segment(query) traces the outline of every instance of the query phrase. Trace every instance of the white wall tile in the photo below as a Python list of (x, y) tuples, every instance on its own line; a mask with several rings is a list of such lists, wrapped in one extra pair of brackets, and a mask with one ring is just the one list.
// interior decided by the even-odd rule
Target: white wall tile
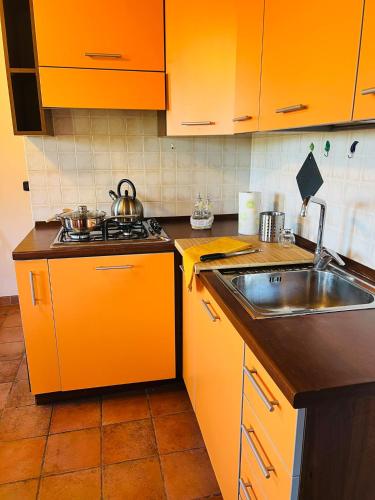
[(214, 209), (220, 212), (236, 210), (236, 199), (239, 183), (249, 176), (250, 139), (231, 137), (157, 137), (157, 115), (155, 111), (117, 110), (52, 110), (56, 134), (52, 137), (33, 137), (25, 139), (25, 149), (28, 167), (34, 217), (40, 217), (49, 211), (49, 216), (65, 207), (73, 207), (79, 203), (109, 211), (111, 203), (107, 190), (115, 189), (120, 179), (129, 178), (135, 183), (138, 196), (146, 206), (149, 215), (190, 215), (195, 196), (199, 192), (204, 196), (210, 191)]

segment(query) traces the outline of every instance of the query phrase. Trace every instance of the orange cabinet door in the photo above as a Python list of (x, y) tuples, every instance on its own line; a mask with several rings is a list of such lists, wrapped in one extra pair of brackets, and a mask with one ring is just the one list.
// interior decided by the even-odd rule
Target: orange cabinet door
[(258, 129), (261, 67), (264, 5), (264, 0), (254, 0), (250, 2), (247, 0), (237, 0), (237, 37), (235, 99), (234, 113), (233, 120), (235, 133), (251, 132)]
[(260, 130), (283, 129), (349, 121), (351, 119), (362, 16), (362, 0), (332, 0), (328, 2), (323, 0), (306, 1), (294, 0), (279, 1), (265, 0), (265, 11), (261, 91)]
[(353, 119), (358, 120), (371, 119), (375, 117), (375, 67), (374, 63), (375, 53), (375, 39), (374, 35), (375, 25), (375, 0), (366, 0), (365, 4), (364, 13), (362, 37), (356, 91)]
[(45, 0), (32, 0), (34, 13), (38, 58), (40, 66), (144, 70), (157, 71), (164, 71), (164, 23), (163, 0), (61, 0), (57, 1)]
[(117, 109), (153, 109), (160, 110), (165, 109), (165, 76), (162, 72), (103, 70), (89, 70), (81, 69), (40, 67), (39, 71), (41, 87), (42, 103), (44, 108), (74, 108)]
[(50, 260), (51, 281), (62, 386), (62, 390), (68, 390), (175, 378), (174, 287), (174, 253), (163, 253), (62, 259)]
[(234, 500), (238, 498), (238, 481), (240, 442), (240, 432), (242, 389), (242, 371), (244, 344), (241, 337), (231, 324), (209, 293), (204, 289), (197, 298), (199, 307), (196, 311), (197, 331), (197, 370), (196, 399), (196, 414), (213, 467), (223, 496), (227, 500)]
[(48, 264), (46, 260), (35, 260), (33, 261), (17, 261), (15, 265), (21, 312), (23, 329), (25, 340), (31, 390), (33, 394), (39, 394), (60, 391), (61, 386), (55, 332), (51, 299)]
[(233, 133), (233, 117), (236, 53), (236, 14), (235, 3), (219, 0), (209, 0), (202, 2), (198, 0), (166, 0), (166, 60), (167, 82), (167, 135), (212, 135)]
[(196, 325), (194, 313), (194, 305), (196, 299), (194, 289), (190, 290), (187, 287), (183, 278), (182, 289), (183, 287), (183, 346), (182, 350), (183, 356), (183, 379), (193, 407), (195, 409), (196, 377), (196, 344), (197, 340), (196, 335)]

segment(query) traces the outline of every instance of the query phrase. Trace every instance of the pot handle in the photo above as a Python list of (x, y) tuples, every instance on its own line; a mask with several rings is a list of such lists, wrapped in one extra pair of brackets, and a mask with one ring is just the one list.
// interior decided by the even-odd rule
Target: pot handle
[(118, 197), (116, 193), (112, 190), (109, 191), (109, 197), (110, 195), (111, 199), (115, 201)]
[(126, 179), (122, 179), (119, 183), (117, 187), (117, 192), (119, 197), (121, 197), (121, 188), (123, 184), (128, 183), (132, 190), (132, 199), (135, 200), (136, 196), (136, 189), (134, 185), (130, 180)]

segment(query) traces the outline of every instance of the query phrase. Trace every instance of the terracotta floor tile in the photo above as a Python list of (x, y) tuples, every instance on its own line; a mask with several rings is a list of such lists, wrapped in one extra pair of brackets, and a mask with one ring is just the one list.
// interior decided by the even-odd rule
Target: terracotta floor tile
[(24, 354), (24, 342), (8, 342), (6, 343), (0, 343), (0, 361), (19, 360), (21, 360)]
[(20, 363), (17, 359), (13, 361), (0, 361), (0, 383), (11, 382), (15, 380), (19, 367)]
[(196, 499), (209, 496), (220, 492), (208, 455), (205, 449), (200, 449), (196, 450), (186, 451), (161, 456), (161, 462), (167, 494), (169, 500), (187, 500)]
[(24, 340), (24, 339), (22, 327), (5, 327), (1, 326), (0, 329), (0, 343), (9, 342), (25, 341)]
[(25, 481), (5, 484), (0, 486), (0, 500), (35, 500), (37, 495), (38, 483), (38, 479), (33, 479)]
[(150, 417), (147, 396), (144, 391), (141, 393), (129, 393), (110, 396), (103, 398), (102, 414), (103, 420), (103, 425), (135, 420), (145, 419)]
[(8, 396), (10, 392), (12, 385), (11, 381), (7, 383), (0, 383), (0, 410), (4, 408), (7, 402)]
[(51, 407), (47, 406), (26, 406), (18, 408), (13, 408), (5, 409), (0, 419), (0, 440), (8, 441), (47, 435), (51, 413)]
[(159, 453), (162, 454), (204, 447), (204, 442), (193, 410), (186, 412), (154, 418), (154, 423)]
[(166, 498), (161, 474), (159, 461), (157, 457), (153, 457), (140, 460), (126, 462), (107, 466), (104, 468), (103, 497), (106, 500), (160, 500)]
[(31, 405), (35, 404), (35, 397), (31, 394), (28, 380), (20, 380), (15, 382), (14, 381), (6, 406), (9, 407), (17, 407)]
[(101, 472), (99, 468), (93, 469), (56, 475), (42, 478), (38, 500), (100, 500), (101, 496)]
[(151, 418), (144, 420), (134, 421), (104, 426), (103, 429), (103, 463), (107, 464), (129, 460), (144, 458), (157, 454), (155, 438)]
[(28, 380), (28, 367), (26, 357), (24, 356), (23, 360), (22, 360), (20, 365), (16, 376), (16, 380)]
[(21, 316), (19, 311), (19, 307), (17, 306), (10, 306), (10, 309), (3, 322), (2, 327), (11, 327), (22, 326)]
[(94, 427), (99, 427), (101, 419), (100, 401), (97, 399), (94, 400), (76, 401), (55, 404), (53, 408), (50, 433), (57, 433)]
[(98, 467), (100, 464), (100, 430), (95, 428), (50, 435), (48, 438), (43, 473), (46, 474), (64, 472), (88, 468)]
[(191, 404), (186, 390), (179, 388), (163, 388), (160, 389), (149, 391), (151, 411), (154, 417), (155, 416), (165, 415), (184, 411), (191, 410)]
[(42, 437), (0, 443), (0, 485), (8, 482), (19, 481), (38, 477), (40, 473), (46, 438)]

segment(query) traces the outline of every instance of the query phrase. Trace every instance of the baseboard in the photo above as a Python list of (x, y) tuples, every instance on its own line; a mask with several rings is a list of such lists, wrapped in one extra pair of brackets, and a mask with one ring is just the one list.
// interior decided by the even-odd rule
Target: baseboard
[(0, 306), (4, 306), (15, 305), (19, 304), (19, 299), (18, 295), (14, 295), (12, 296), (1, 296), (0, 299)]

